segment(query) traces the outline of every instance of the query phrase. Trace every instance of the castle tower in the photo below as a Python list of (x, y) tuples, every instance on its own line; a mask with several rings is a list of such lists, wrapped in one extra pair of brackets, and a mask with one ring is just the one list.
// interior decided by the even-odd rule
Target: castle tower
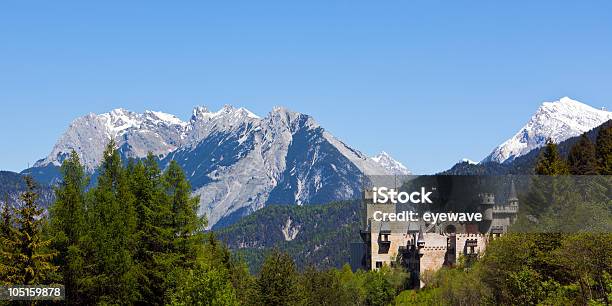
[(494, 220), (493, 219), (493, 209), (495, 205), (495, 198), (494, 194), (490, 193), (481, 193), (480, 196), (481, 201), (480, 204), (480, 210), (483, 215), (483, 220), (490, 221)]
[(479, 209), (482, 214), (482, 220), (479, 225), (479, 229), (481, 233), (485, 233), (490, 232), (493, 221), (493, 214), (495, 203), (495, 196), (490, 193), (481, 193), (480, 196), (480, 202)]
[(514, 180), (512, 180), (511, 183), (510, 192), (508, 198), (508, 204), (509, 206), (518, 207), (519, 200), (517, 194), (514, 182)]

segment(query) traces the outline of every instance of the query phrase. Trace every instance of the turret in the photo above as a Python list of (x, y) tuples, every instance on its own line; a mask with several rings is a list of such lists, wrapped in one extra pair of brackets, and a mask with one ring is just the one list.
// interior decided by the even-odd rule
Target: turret
[(508, 198), (508, 205), (513, 206), (518, 206), (519, 200), (517, 196), (517, 194), (515, 186), (513, 179), (511, 182), (510, 191)]
[(493, 208), (495, 204), (495, 198), (494, 194), (488, 193), (483, 193), (479, 195), (481, 200), (480, 205), (480, 210), (483, 216), (483, 220), (488, 221), (492, 221), (493, 219)]

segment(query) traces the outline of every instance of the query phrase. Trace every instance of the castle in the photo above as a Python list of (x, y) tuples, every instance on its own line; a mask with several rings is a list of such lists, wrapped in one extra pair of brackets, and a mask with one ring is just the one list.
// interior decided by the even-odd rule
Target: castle
[(494, 193), (478, 193), (479, 202), (477, 210), (482, 214), (482, 222), (462, 222), (448, 221), (429, 224), (421, 221), (413, 222), (399, 222), (377, 221), (372, 217), (375, 211), (391, 213), (398, 211), (397, 205), (391, 204), (372, 204), (372, 192), (365, 192), (364, 200), (368, 216), (364, 228), (360, 232), (362, 243), (354, 244), (351, 252), (353, 267), (367, 270), (378, 269), (386, 265), (391, 266), (402, 265), (411, 275), (411, 288), (421, 288), (423, 284), (420, 279), (422, 273), (428, 270), (434, 271), (444, 266), (454, 266), (461, 256), (467, 261), (475, 259), (479, 254), (483, 252), (490, 240), (506, 232), (509, 226), (516, 220), (519, 204), (513, 180), (505, 203), (501, 204), (496, 203)]

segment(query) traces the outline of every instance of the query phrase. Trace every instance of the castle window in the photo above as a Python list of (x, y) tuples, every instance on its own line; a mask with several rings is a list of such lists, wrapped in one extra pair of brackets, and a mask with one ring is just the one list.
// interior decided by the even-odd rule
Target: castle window
[(377, 261), (376, 264), (375, 263), (377, 269), (378, 269), (382, 268), (383, 264), (383, 262), (381, 261)]

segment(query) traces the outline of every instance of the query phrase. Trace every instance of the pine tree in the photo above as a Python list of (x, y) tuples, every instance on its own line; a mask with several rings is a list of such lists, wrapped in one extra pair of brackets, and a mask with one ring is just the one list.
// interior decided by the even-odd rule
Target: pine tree
[(565, 175), (569, 174), (569, 170), (564, 160), (561, 156), (559, 152), (556, 144), (550, 139), (548, 139), (546, 145), (542, 150), (538, 158), (537, 163), (535, 167), (535, 173), (538, 175)]
[(17, 268), (13, 266), (10, 260), (12, 254), (14, 254), (15, 240), (14, 238), (16, 231), (14, 224), (13, 210), (9, 203), (8, 196), (7, 194), (5, 198), (0, 216), (0, 285), (4, 285), (15, 284), (15, 278), (17, 275)]
[(78, 282), (83, 273), (81, 264), (83, 259), (82, 257), (81, 238), (85, 232), (85, 190), (88, 184), (88, 180), (81, 164), (77, 153), (72, 151), (70, 157), (62, 163), (61, 170), (63, 176), (63, 180), (55, 190), (56, 200), (50, 209), (50, 228), (53, 239), (53, 246), (59, 253), (55, 261), (60, 268), (66, 292), (66, 301), (71, 304), (77, 304), (81, 303)]
[(599, 170), (600, 174), (605, 175), (612, 175), (612, 124), (608, 124), (601, 127), (598, 134), (596, 141), (596, 153), (599, 165)]
[(140, 304), (162, 304), (167, 287), (165, 280), (166, 276), (173, 267), (177, 258), (173, 251), (173, 229), (170, 220), (171, 213), (170, 200), (165, 193), (160, 169), (154, 156), (150, 152), (145, 161), (140, 161), (134, 165), (128, 167), (131, 190), (135, 198), (136, 224), (136, 231), (135, 238), (138, 243), (134, 259), (139, 268), (139, 285), (141, 293)]
[(572, 147), (568, 156), (568, 163), (569, 169), (571, 174), (576, 175), (596, 175), (598, 172), (598, 165), (597, 161), (595, 145), (589, 139), (586, 134), (582, 134), (579, 141)]
[(203, 231), (207, 220), (203, 217), (198, 217), (199, 199), (191, 196), (191, 187), (185, 176), (183, 171), (179, 165), (173, 160), (164, 173), (164, 181), (166, 189), (166, 194), (170, 197), (172, 216), (170, 221), (172, 225), (174, 240), (173, 244), (176, 251), (179, 254), (181, 262), (184, 267), (192, 266), (204, 240)]
[(89, 253), (89, 259), (93, 264), (86, 283), (91, 291), (89, 295), (95, 295), (98, 299), (97, 303), (120, 304), (131, 304), (139, 299), (137, 284), (137, 270), (134, 262), (133, 255), (136, 249), (134, 233), (136, 226), (136, 220), (134, 208), (134, 197), (130, 190), (127, 175), (118, 152), (112, 140), (104, 151), (104, 158), (99, 170), (98, 185), (92, 190), (91, 203), (87, 213), (87, 223), (90, 229), (85, 239)]
[(19, 198), (23, 201), (23, 205), (15, 210), (14, 228), (9, 231), (13, 233), (8, 239), (4, 239), (4, 245), (8, 247), (8, 251), (3, 251), (6, 264), (14, 268), (14, 273), (9, 280), (12, 284), (21, 284), (25, 285), (44, 284), (47, 280), (50, 274), (58, 268), (51, 263), (56, 253), (48, 248), (52, 242), (43, 238), (42, 231), (43, 225), (46, 220), (43, 216), (43, 209), (38, 206), (36, 202), (39, 196), (36, 191), (36, 185), (34, 181), (31, 177), (25, 176), (26, 190)]
[(9, 237), (12, 232), (13, 226), (13, 212), (12, 208), (9, 203), (8, 194), (5, 197), (0, 213), (0, 237)]
[(535, 174), (537, 175), (532, 177), (532, 183), (530, 189), (522, 206), (522, 212), (537, 218), (551, 207), (558, 205), (563, 189), (567, 184), (557, 176), (569, 175), (569, 169), (565, 161), (559, 153), (557, 145), (548, 139), (545, 148), (542, 148), (535, 167)]

